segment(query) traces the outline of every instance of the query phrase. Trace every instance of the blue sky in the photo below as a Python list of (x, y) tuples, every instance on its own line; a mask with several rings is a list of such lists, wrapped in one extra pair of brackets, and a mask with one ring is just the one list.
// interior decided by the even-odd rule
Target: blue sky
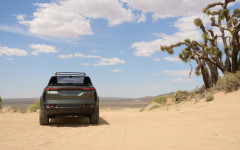
[[(43, 89), (47, 84), (51, 75), (57, 72), (67, 72), (71, 71), (78, 72), (86, 72), (91, 78), (100, 96), (109, 97), (132, 97), (153, 96), (182, 89), (190, 90), (203, 84), (202, 77), (197, 77), (194, 75), (189, 79), (188, 74), (190, 70), (189, 64), (181, 62), (178, 58), (178, 52), (181, 48), (177, 49), (173, 56), (159, 50), (160, 45), (175, 43), (189, 37), (196, 40), (201, 40), (201, 33), (193, 24), (193, 18), (202, 17), (204, 24), (209, 24), (209, 20), (207, 16), (203, 15), (201, 11), (203, 7), (214, 0), (206, 1), (198, 0), (194, 1), (186, 0), (102, 0), (30, 0), (26, 1), (12, 0), (1, 0), (0, 5), (0, 66), (1, 70), (0, 79), (0, 94), (3, 98), (30, 97), (39, 97)], [(230, 7), (232, 8), (239, 7), (239, 0)]]

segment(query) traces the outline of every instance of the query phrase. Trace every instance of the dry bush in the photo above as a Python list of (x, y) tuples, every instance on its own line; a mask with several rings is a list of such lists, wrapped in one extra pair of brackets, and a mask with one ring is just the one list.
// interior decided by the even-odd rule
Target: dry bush
[(206, 90), (205, 85), (200, 86), (202, 87), (196, 87), (193, 91), (194, 94), (200, 94), (200, 95), (205, 93)]
[(161, 97), (156, 97), (150, 102), (153, 103), (166, 104), (167, 98), (167, 96), (159, 96)]
[(29, 105), (27, 109), (29, 112), (36, 112), (39, 108), (40, 110), (40, 100), (36, 100), (34, 103), (34, 104)]
[(214, 97), (212, 93), (208, 93), (205, 98), (206, 98), (207, 103), (208, 102), (213, 100), (214, 98)]
[(227, 72), (226, 72), (223, 77), (219, 77), (218, 81), (217, 82), (216, 89), (220, 90), (224, 90), (226, 93), (234, 91), (238, 89), (240, 84), (239, 83), (240, 79), (239, 81), (240, 77), (240, 72), (238, 72), (235, 74)]
[(165, 106), (168, 100), (168, 99), (172, 98), (172, 95), (166, 95), (164, 96), (154, 97), (152, 101), (151, 100), (150, 104), (145, 107), (145, 108), (143, 107), (139, 109), (140, 112), (145, 111), (143, 110), (149, 111), (162, 106)]
[(190, 99), (194, 96), (194, 92), (189, 92), (185, 90), (181, 91), (181, 90), (177, 91), (175, 93), (175, 103), (180, 103), (178, 102), (185, 101)]
[(142, 106), (139, 110), (139, 112), (143, 112), (145, 108), (143, 107)]
[(147, 106), (143, 109), (149, 111), (150, 111), (156, 108), (163, 106), (162, 104), (154, 102), (151, 103)]

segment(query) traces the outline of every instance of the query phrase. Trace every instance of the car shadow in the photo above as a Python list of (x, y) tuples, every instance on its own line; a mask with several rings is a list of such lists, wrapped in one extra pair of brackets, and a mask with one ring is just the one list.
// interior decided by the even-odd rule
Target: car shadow
[(89, 118), (85, 117), (54, 117), (56, 118), (51, 118), (49, 124), (49, 126), (54, 127), (81, 127), (96, 126), (105, 125), (109, 125), (109, 122), (108, 122), (104, 119), (101, 117), (99, 117), (99, 123), (95, 125), (90, 124), (90, 122)]

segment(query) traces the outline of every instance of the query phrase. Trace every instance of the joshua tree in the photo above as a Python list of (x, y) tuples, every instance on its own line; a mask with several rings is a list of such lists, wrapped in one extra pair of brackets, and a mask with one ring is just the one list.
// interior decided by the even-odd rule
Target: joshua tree
[[(170, 54), (173, 54), (174, 50), (173, 49), (182, 45), (184, 45), (187, 47), (179, 54), (179, 58), (185, 62), (189, 62), (191, 69), (190, 74), (191, 76), (192, 69), (191, 60), (196, 60), (197, 66), (194, 72), (198, 75), (202, 74), (203, 80), (206, 88), (212, 87), (216, 83), (218, 79), (218, 69), (223, 73), (227, 71), (229, 72), (236, 73), (236, 71), (240, 70), (240, 62), (239, 58), (240, 44), (240, 35), (239, 37), (240, 25), (239, 21), (240, 15), (240, 9), (237, 8), (231, 13), (229, 9), (227, 9), (227, 5), (236, 0), (226, 0), (223, 2), (218, 2), (210, 4), (206, 7), (202, 11), (208, 15), (211, 15), (211, 26), (219, 29), (221, 35), (217, 35), (212, 28), (206, 29), (200, 18), (194, 19), (194, 24), (201, 29), (202, 33), (202, 41), (196, 41), (188, 39), (182, 42), (178, 42), (178, 43), (167, 46), (161, 46), (161, 51), (166, 51)], [(209, 9), (220, 5), (221, 9), (212, 11)], [(218, 44), (218, 39), (221, 39), (223, 46)], [(223, 62), (223, 50), (224, 52), (224, 60)]]

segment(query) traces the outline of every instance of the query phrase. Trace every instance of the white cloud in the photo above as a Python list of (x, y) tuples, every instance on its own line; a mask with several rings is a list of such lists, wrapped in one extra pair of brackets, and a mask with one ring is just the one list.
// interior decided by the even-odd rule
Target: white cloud
[(189, 76), (189, 70), (165, 70), (160, 72), (162, 73), (173, 76)]
[(103, 58), (101, 56), (91, 55), (85, 55), (81, 53), (75, 53), (74, 57), (75, 55), (75, 57), (88, 58)]
[(14, 48), (9, 48), (5, 46), (3, 47), (0, 46), (0, 56), (4, 55), (11, 56), (24, 56), (28, 55), (28, 52), (26, 50)]
[(23, 35), (25, 35), (33, 37), (43, 39), (47, 39), (44, 37), (39, 35), (33, 34), (29, 32), (25, 29), (21, 28), (17, 26), (13, 26), (9, 25), (8, 26), (0, 25), (0, 30), (3, 31), (10, 32), (11, 33), (15, 33)]
[(143, 13), (141, 13), (141, 15), (137, 22), (138, 23), (147, 21), (146, 20), (146, 15)]
[(77, 57), (84, 58), (86, 58), (99, 59), (95, 62), (97, 63), (92, 64), (88, 63), (81, 63), (81, 65), (90, 66), (88, 65), (97, 66), (101, 66), (114, 65), (127, 63), (123, 60), (118, 59), (120, 58), (105, 58), (100, 56), (92, 55), (87, 55), (80, 53), (75, 53), (75, 54), (59, 55), (58, 57), (62, 59)]
[(120, 69), (116, 69), (112, 70), (112, 72), (122, 72), (122, 70)]
[(118, 0), (100, 0), (102, 1), (96, 0), (61, 0), (56, 2), (50, 3), (39, 3), (35, 5), (39, 8), (33, 14), (33, 20), (26, 20), (24, 15), (18, 15), (17, 18), (20, 24), (28, 26), (31, 33), (42, 35), (46, 35), (55, 37), (70, 38), (75, 38), (81, 35), (92, 35), (93, 33), (90, 24), (91, 19), (107, 19), (109, 26), (115, 26), (120, 24), (124, 22), (130, 22), (136, 20), (136, 16), (132, 13), (131, 9), (124, 8), (122, 2)]
[(136, 49), (134, 53), (137, 56), (142, 56), (146, 57), (152, 55), (157, 51), (159, 50), (160, 44), (162, 40), (160, 39), (158, 40), (156, 40), (148, 42), (137, 42), (131, 45), (131, 47)]
[(88, 63), (81, 63), (80, 65), (86, 66), (90, 66), (92, 64)]
[(171, 81), (174, 82), (189, 82), (194, 80), (192, 79), (188, 79), (178, 78)]
[(172, 62), (174, 62), (178, 63), (182, 61), (179, 57), (165, 57), (164, 60)]
[(152, 13), (152, 16), (154, 20), (161, 18), (171, 17), (184, 16), (188, 16), (202, 14), (202, 9), (210, 3), (215, 2), (217, 1), (215, 0), (210, 0), (206, 1), (200, 0), (123, 0), (121, 1), (127, 2), (128, 6), (132, 7), (133, 9), (142, 11), (144, 14), (148, 13)]
[(123, 60), (118, 59), (120, 58), (102, 58), (98, 61), (97, 62), (96, 64), (93, 64), (93, 66), (101, 66), (114, 65), (127, 63)]
[(17, 15), (16, 18), (18, 20), (25, 20), (23, 19), (27, 16), (24, 14), (19, 14), (21, 15)]
[(64, 6), (60, 5), (65, 1), (61, 1), (60, 4), (53, 3), (51, 4), (46, 3), (38, 4), (37, 5), (39, 8), (33, 14), (33, 19), (28, 21), (23, 18), (19, 17), (18, 16), (19, 22), (19, 23), (25, 25), (29, 27), (29, 32), (40, 35), (46, 35), (55, 37), (72, 38), (77, 37), (80, 35), (89, 35), (93, 34), (90, 25), (90, 20), (87, 19), (77, 12), (73, 11), (75, 10), (70, 10)]
[(195, 17), (196, 18), (201, 17), (203, 21), (204, 25), (205, 24), (209, 23), (209, 20), (207, 16), (205, 15), (201, 15), (203, 16), (197, 16), (183, 17), (179, 19), (174, 23), (174, 28), (175, 26), (178, 30), (179, 31), (171, 35), (167, 35), (162, 33), (155, 33), (154, 35), (159, 37), (160, 38), (152, 41), (145, 41), (133, 43), (131, 46), (131, 47), (136, 49), (135, 50), (134, 54), (137, 56), (142, 56), (147, 57), (153, 55), (155, 52), (160, 51), (160, 45), (169, 45), (177, 42), (182, 41), (187, 38), (189, 38), (193, 40), (201, 40), (201, 31), (195, 26), (193, 22)]
[(58, 52), (54, 46), (50, 46), (45, 44), (30, 44), (29, 46), (33, 49), (35, 50), (31, 53), (34, 55), (38, 55), (40, 53), (54, 53)]
[(71, 54), (67, 54), (69, 55), (59, 55), (58, 57), (62, 59), (68, 59), (73, 57), (73, 55)]
[(104, 19), (108, 21), (109, 26), (114, 26), (119, 25), (125, 22), (131, 22), (135, 21), (139, 23), (146, 21), (146, 14), (152, 14), (152, 18), (156, 20), (160, 18), (173, 17), (186, 16), (190, 16), (202, 14), (202, 10), (206, 5), (210, 3), (215, 2), (215, 0), (201, 1), (203, 0), (59, 0), (54, 2), (48, 3), (40, 3), (34, 4), (38, 7), (31, 17), (33, 19), (27, 20), (27, 15), (21, 14), (16, 16), (16, 18), (20, 24), (26, 25), (31, 33), (56, 37), (69, 38), (75, 38), (82, 35), (92, 35), (93, 33), (90, 24), (92, 20), (97, 19)]

